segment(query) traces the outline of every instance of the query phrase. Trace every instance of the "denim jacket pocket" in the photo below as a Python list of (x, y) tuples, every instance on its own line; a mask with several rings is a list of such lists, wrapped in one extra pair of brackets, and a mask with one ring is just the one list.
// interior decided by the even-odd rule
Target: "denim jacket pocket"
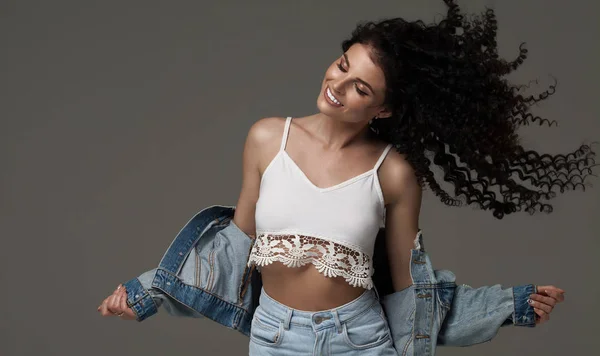
[(208, 265), (211, 267), (209, 273), (204, 273), (203, 276), (208, 276), (208, 280), (206, 290), (227, 302), (237, 305), (242, 305), (242, 300), (241, 289), (248, 283), (248, 274), (247, 261), (253, 241), (247, 238), (246, 234), (233, 233), (238, 231), (233, 224), (228, 224), (228, 226), (216, 232), (212, 249), (208, 254)]
[[(194, 249), (193, 257), (194, 259), (194, 268), (195, 266), (193, 285), (196, 287), (206, 290), (210, 290), (211, 286), (214, 282), (214, 277), (213, 273), (214, 269), (214, 261), (216, 246), (218, 243), (217, 234), (212, 233), (216, 238), (208, 239), (200, 239)], [(214, 225), (211, 229), (215, 229)]]

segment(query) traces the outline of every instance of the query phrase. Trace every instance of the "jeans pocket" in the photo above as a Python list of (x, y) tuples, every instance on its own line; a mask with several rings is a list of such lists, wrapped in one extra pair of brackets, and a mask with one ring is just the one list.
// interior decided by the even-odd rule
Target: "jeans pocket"
[(344, 322), (342, 326), (342, 332), (344, 340), (352, 349), (358, 350), (362, 350), (378, 346), (389, 340), (391, 337), (389, 326), (382, 309), (381, 305), (377, 302), (372, 306), (356, 316)]
[(254, 314), (251, 324), (250, 337), (251, 341), (263, 346), (279, 346), (283, 340), (283, 322), (268, 316), (263, 313), (258, 313), (260, 306)]

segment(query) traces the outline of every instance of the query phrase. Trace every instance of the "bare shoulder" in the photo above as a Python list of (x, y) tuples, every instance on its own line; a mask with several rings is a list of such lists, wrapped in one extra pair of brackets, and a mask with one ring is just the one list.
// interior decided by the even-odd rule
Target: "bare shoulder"
[(280, 117), (266, 117), (260, 119), (253, 123), (248, 133), (249, 138), (256, 143), (261, 143), (265, 144), (270, 142), (277, 138), (277, 139), (282, 136), (286, 118)]
[(274, 117), (268, 117), (260, 119), (253, 123), (247, 134), (243, 152), (243, 166), (242, 186), (236, 206), (236, 210), (234, 216), (234, 221), (241, 230), (251, 237), (254, 237), (255, 227), (255, 213), (256, 205), (259, 195), (260, 185), (262, 173), (270, 160), (276, 155), (280, 145), (280, 140), (285, 123), (285, 119)]
[(421, 188), (418, 183), (415, 170), (403, 154), (398, 153), (393, 147), (387, 155), (379, 169), (378, 174), (380, 183), (384, 197), (385, 204), (387, 205), (395, 203), (399, 201), (405, 196), (421, 195)]
[(278, 152), (283, 134), (286, 118), (282, 117), (265, 117), (254, 122), (248, 132), (247, 143), (253, 146), (253, 151), (257, 156), (259, 171), (262, 173), (268, 164)]

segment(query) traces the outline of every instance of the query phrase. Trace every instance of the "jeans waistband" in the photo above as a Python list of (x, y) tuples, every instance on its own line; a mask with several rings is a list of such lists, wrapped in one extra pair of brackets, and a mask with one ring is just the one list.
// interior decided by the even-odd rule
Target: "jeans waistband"
[(259, 300), (259, 306), (262, 311), (272, 317), (282, 321), (285, 329), (289, 329), (290, 324), (297, 324), (311, 327), (317, 329), (328, 327), (334, 325), (341, 331), (341, 324), (365, 311), (379, 301), (373, 290), (366, 290), (357, 298), (343, 305), (330, 309), (318, 311), (307, 311), (291, 308), (275, 300), (271, 297), (262, 288)]

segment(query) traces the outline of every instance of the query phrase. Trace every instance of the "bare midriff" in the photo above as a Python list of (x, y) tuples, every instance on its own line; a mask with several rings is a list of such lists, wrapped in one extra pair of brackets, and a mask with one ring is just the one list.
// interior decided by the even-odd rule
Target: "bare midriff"
[(310, 263), (300, 267), (288, 267), (279, 262), (273, 262), (272, 264), (261, 267), (261, 277), (264, 290), (273, 299), (291, 308), (306, 311), (319, 311), (334, 308), (345, 304), (359, 297), (366, 289), (352, 286), (342, 277), (327, 277), (322, 274)]

